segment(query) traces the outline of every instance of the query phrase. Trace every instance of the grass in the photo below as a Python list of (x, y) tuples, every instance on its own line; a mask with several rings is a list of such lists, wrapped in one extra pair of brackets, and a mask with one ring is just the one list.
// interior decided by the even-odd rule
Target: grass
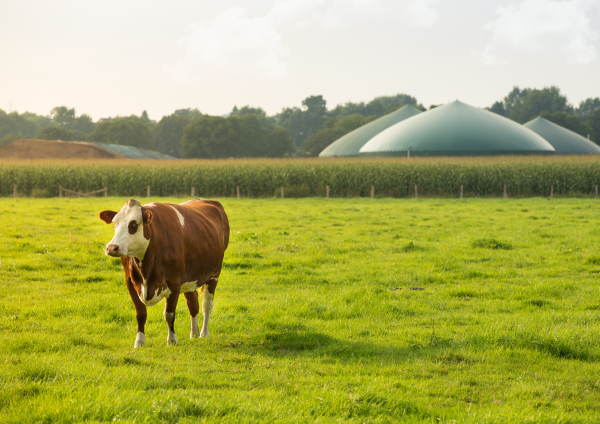
[[(501, 422), (572, 423), (598, 422), (600, 418), (600, 296), (597, 283), (600, 272), (598, 201), (591, 199), (492, 199), (480, 200), (418, 199), (222, 199), (232, 224), (232, 237), (216, 296), (208, 340), (189, 340), (189, 317), (182, 298), (175, 326), (181, 344), (173, 348), (166, 345), (167, 330), (161, 314), (164, 303), (149, 309), (146, 349), (132, 349), (136, 331), (134, 309), (124, 285), (120, 261), (103, 256), (101, 248), (112, 236), (112, 229), (97, 218), (99, 210), (123, 206), (124, 198), (72, 199), (0, 199), (0, 267), (4, 299), (0, 305), (0, 422), (284, 422), (427, 422), (490, 423)], [(155, 198), (150, 200), (179, 202), (184, 199)]]

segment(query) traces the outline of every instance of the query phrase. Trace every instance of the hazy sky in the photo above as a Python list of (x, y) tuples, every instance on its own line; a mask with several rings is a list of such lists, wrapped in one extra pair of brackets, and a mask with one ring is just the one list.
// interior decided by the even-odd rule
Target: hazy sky
[(77, 0), (0, 0), (0, 109), (47, 114), (54, 106), (65, 105), (95, 118), (148, 112), (154, 120), (181, 108), (198, 108), (204, 113), (224, 115), (235, 105), (262, 107), (271, 115), (288, 106), (298, 106), (308, 95), (323, 94), (330, 108), (340, 103), (366, 101), (380, 95), (408, 93), (427, 106), (457, 99), (482, 108), (505, 96), (513, 86), (540, 88), (557, 84), (574, 105), (588, 97), (600, 97), (600, 0), (254, 0), (238, 1), (144, 0), (97, 1)]

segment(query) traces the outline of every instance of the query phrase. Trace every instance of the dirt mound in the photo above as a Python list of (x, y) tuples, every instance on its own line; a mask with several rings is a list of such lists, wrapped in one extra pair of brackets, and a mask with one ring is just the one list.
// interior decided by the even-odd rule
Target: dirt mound
[(13, 142), (0, 148), (0, 158), (27, 159), (50, 159), (54, 158), (65, 159), (88, 159), (111, 158), (122, 158), (126, 157), (115, 152), (93, 144), (84, 142), (70, 142), (30, 139), (21, 139)]

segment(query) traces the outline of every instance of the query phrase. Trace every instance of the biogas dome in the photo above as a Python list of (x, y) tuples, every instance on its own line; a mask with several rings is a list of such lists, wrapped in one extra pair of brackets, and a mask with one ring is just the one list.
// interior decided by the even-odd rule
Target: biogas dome
[(555, 148), (541, 136), (529, 129), (513, 121), (491, 112), (471, 106), (457, 100), (450, 103), (412, 117), (389, 127), (371, 138), (359, 151), (360, 157), (383, 156), (481, 156), (504, 155), (542, 155), (555, 153)]

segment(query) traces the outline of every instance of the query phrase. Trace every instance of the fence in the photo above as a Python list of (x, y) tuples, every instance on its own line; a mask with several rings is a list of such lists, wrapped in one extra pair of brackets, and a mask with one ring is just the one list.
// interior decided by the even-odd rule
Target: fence
[(60, 196), (60, 185), (74, 192), (88, 193), (105, 186), (112, 196), (161, 196), (238, 197), (306, 197), (311, 196), (334, 197), (461, 197), (488, 197), (575, 196), (597, 196), (597, 186), (600, 182), (600, 162), (579, 163), (449, 164), (439, 163), (410, 165), (386, 162), (356, 163), (264, 163), (167, 166), (115, 165), (0, 165), (0, 196)]

